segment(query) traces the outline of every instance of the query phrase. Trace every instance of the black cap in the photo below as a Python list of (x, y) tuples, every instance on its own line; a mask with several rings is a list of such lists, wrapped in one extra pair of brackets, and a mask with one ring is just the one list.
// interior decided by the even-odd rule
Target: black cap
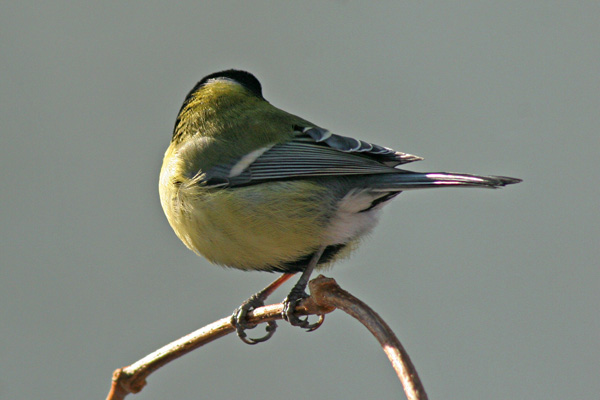
[(202, 86), (212, 79), (226, 79), (234, 81), (245, 87), (258, 97), (263, 98), (261, 85), (257, 78), (251, 73), (241, 70), (231, 69), (213, 73), (202, 78), (190, 93), (194, 92)]

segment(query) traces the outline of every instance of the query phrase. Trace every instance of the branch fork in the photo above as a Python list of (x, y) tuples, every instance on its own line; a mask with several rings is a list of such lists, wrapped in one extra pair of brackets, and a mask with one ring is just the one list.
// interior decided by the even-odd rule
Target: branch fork
[[(309, 282), (310, 296), (300, 302), (295, 311), (301, 315), (324, 315), (338, 309), (342, 310), (358, 320), (374, 335), (381, 345), (404, 388), (408, 400), (426, 400), (427, 396), (415, 368), (403, 347), (392, 331), (379, 315), (364, 303), (340, 287), (334, 279), (320, 275)], [(231, 323), (231, 317), (225, 317), (168, 344), (130, 365), (114, 371), (111, 388), (106, 400), (123, 400), (128, 393), (138, 393), (146, 384), (146, 379), (151, 373), (170, 362), (204, 345), (235, 331), (236, 329)], [(282, 319), (283, 303), (259, 307), (248, 314), (249, 323), (256, 324)]]

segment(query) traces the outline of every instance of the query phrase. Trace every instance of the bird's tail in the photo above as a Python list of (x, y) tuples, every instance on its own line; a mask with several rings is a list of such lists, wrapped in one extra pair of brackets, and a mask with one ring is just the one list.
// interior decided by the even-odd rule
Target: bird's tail
[(521, 179), (502, 176), (484, 176), (478, 175), (438, 172), (421, 173), (406, 171), (399, 171), (398, 173), (392, 174), (383, 174), (379, 175), (374, 179), (370, 180), (369, 185), (373, 190), (390, 191), (399, 191), (417, 189), (448, 187), (458, 186), (459, 187), (473, 187), (496, 188), (521, 182)]

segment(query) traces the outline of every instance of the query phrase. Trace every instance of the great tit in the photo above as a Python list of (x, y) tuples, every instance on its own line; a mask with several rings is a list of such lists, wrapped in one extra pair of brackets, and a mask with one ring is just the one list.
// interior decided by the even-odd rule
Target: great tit
[(317, 326), (293, 314), (297, 302), (306, 296), (305, 289), (312, 271), (331, 265), (335, 261), (348, 256), (377, 223), (382, 208), (404, 190), (450, 187), (472, 187), (495, 188), (520, 182), (517, 178), (437, 172), (421, 173), (397, 168), (401, 165), (423, 158), (360, 140), (335, 134), (315, 124), (273, 106), (263, 97), (261, 85), (255, 76), (245, 71), (231, 69), (211, 74), (199, 81), (187, 95), (177, 117), (170, 145), (165, 154), (160, 175), (159, 189), (161, 205), (172, 228), (187, 247), (215, 264), (240, 269), (283, 273), (281, 277), (243, 303), (232, 318), (241, 339), (251, 344), (269, 339), (276, 326), (273, 321), (267, 328), (269, 333), (263, 338), (247, 339), (244, 330), (248, 327), (244, 320), (249, 311), (263, 304), (267, 296), (294, 274), (302, 272), (301, 278), (285, 300), (284, 318), (293, 324), (310, 330)]

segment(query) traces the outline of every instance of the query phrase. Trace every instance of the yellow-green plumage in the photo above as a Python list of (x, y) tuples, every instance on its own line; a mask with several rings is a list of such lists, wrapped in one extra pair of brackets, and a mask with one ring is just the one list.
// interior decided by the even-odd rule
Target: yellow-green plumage
[(245, 87), (227, 82), (215, 82), (201, 91), (194, 93), (188, 103), (181, 110), (175, 130), (173, 139), (177, 144), (190, 137), (199, 136), (206, 140), (205, 145), (218, 148), (218, 152), (203, 148), (199, 154), (196, 161), (202, 169), (207, 169), (228, 159), (239, 157), (267, 144), (281, 143), (291, 139), (294, 134), (293, 127), (294, 123), (307, 124), (305, 120), (274, 107), (263, 99), (247, 95)]
[[(318, 249), (325, 222), (324, 210), (318, 208), (318, 198), (323, 195), (323, 189), (309, 182), (274, 182), (263, 184), (259, 187), (252, 186), (226, 190), (206, 190), (194, 185), (189, 186), (184, 183), (172, 198), (162, 197), (163, 205), (167, 211), (167, 217), (179, 238), (192, 250), (202, 255), (212, 262), (241, 269), (276, 270), (282, 263), (293, 260)], [(280, 200), (287, 202), (286, 209), (281, 208)], [(277, 201), (273, 201), (272, 193), (277, 193)]]
[[(293, 137), (293, 123), (307, 123), (304, 120), (275, 108), (261, 99), (247, 95), (245, 87), (227, 82), (215, 82), (204, 90), (194, 93), (180, 112), (172, 143), (165, 155), (159, 187), (162, 206), (174, 231), (187, 247), (216, 264), (251, 270), (280, 270), (284, 264), (316, 251), (320, 245), (330, 209), (321, 207), (328, 195), (326, 188), (310, 181), (267, 182), (260, 185), (227, 189), (228, 190), (207, 188), (198, 182), (203, 172), (218, 164), (251, 152), (266, 145), (284, 142)], [(268, 124), (260, 123), (266, 119)]]

